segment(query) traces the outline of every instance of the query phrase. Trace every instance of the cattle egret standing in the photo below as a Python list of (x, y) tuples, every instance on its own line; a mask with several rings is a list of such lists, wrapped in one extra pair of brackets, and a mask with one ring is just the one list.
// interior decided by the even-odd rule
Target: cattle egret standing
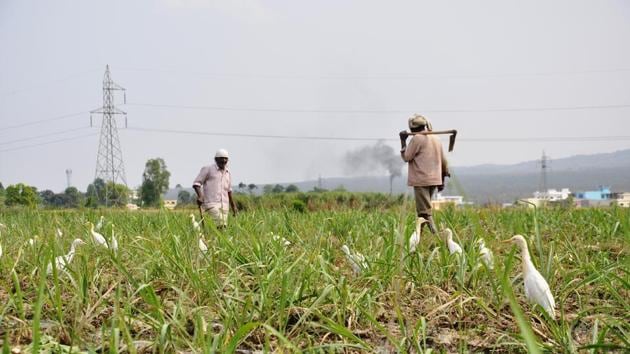
[(104, 223), (104, 216), (101, 215), (99, 220), (95, 228), (98, 232), (103, 227)]
[(206, 253), (208, 249), (208, 248), (203, 239), (203, 235), (200, 233), (199, 235), (198, 246), (200, 250), (202, 253)]
[(534, 302), (539, 305), (553, 318), (555, 318), (555, 302), (547, 282), (541, 274), (537, 270), (532, 262), (528, 249), (527, 243), (525, 239), (522, 235), (516, 235), (511, 238), (502, 242), (514, 242), (520, 249), (521, 253), (522, 269), (524, 280), (524, 285), (525, 295), (528, 300)]
[(103, 235), (95, 231), (94, 230), (94, 226), (90, 221), (85, 224), (90, 226), (90, 232), (92, 236), (94, 241), (99, 245), (104, 247), (109, 248), (106, 240)]
[(455, 253), (460, 254), (460, 256), (463, 252), (462, 249), (459, 244), (456, 243), (453, 239), (452, 231), (448, 228), (447, 228), (443, 230), (444, 237), (446, 240), (449, 251), (451, 255)]
[(113, 251), (116, 252), (118, 248), (118, 243), (116, 238), (114, 234), (114, 229), (115, 225), (113, 224), (111, 224), (111, 230), (112, 228), (111, 235), (111, 241), (110, 246)]
[[(84, 244), (86, 243), (82, 240), (77, 238), (72, 242), (70, 250), (68, 254), (61, 256), (56, 257), (54, 261), (55, 262), (55, 266), (58, 270), (65, 271), (66, 266), (71, 262), (74, 256), (77, 245)], [(47, 274), (50, 274), (52, 271), (52, 263), (49, 263), (47, 269)]]
[(367, 263), (364, 256), (360, 253), (356, 252), (355, 254), (352, 254), (348, 246), (344, 244), (341, 248), (345, 255), (349, 263), (355, 274), (359, 274), (362, 270), (367, 268)]
[(189, 216), (190, 216), (194, 230), (198, 232), (201, 231), (201, 227), (200, 223), (195, 220), (195, 218), (194, 214), (191, 213)]
[(493, 269), (493, 255), (491, 251), (491, 250), (486, 247), (484, 242), (483, 239), (478, 239), (477, 244), (478, 242), (479, 248), (479, 252), (481, 259), (486, 266), (490, 269)]
[(63, 233), (57, 226), (56, 231), (56, 235), (59, 239), (60, 238), (63, 236)]
[(416, 229), (411, 235), (409, 239), (409, 252), (415, 252), (416, 248), (420, 241), (422, 226), (424, 223), (428, 222), (427, 220), (419, 216), (416, 220)]

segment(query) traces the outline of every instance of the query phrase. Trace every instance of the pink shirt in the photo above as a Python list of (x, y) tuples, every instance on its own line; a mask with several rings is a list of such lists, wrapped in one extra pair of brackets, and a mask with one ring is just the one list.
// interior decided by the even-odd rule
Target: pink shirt
[(439, 138), (433, 135), (414, 135), (405, 150), (401, 150), (401, 156), (404, 161), (408, 163), (408, 186), (437, 186), (442, 184), (442, 175), (448, 173), (448, 167)]
[(216, 164), (203, 167), (194, 181), (193, 186), (201, 186), (202, 188), (204, 199), (203, 205), (204, 209), (208, 209), (212, 206), (219, 206), (223, 209), (229, 210), (229, 201), (228, 192), (232, 192), (231, 183), (231, 175), (227, 167), (223, 170), (220, 170)]

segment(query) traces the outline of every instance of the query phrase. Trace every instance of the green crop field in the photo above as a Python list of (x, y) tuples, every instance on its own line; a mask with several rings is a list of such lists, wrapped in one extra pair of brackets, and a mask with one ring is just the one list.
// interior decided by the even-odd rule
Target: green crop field
[[(198, 234), (193, 228), (188, 211), (143, 211), (131, 212), (111, 210), (49, 211), (4, 210), (0, 212), (0, 320), (0, 341), (5, 352), (239, 352), (470, 352), (489, 351), (512, 352), (577, 352), (630, 351), (630, 211), (626, 209), (450, 209), (436, 213), (438, 226), (451, 228), (464, 251), (464, 257), (450, 256), (443, 240), (425, 231), (417, 251), (409, 254), (406, 243), (416, 224), (409, 203), (387, 208), (342, 208), (326, 211), (297, 210), (289, 206), (272, 210), (252, 208), (238, 215), (224, 232), (207, 225), (204, 234), (207, 252), (200, 252)], [(524, 298), (520, 256), (512, 244), (500, 243), (515, 234), (526, 235), (535, 266), (548, 281), (557, 304), (555, 321)], [(119, 245), (116, 253), (94, 242), (86, 222), (97, 223), (102, 214), (106, 220), (101, 232), (110, 243), (113, 232)], [(67, 253), (74, 238), (83, 239), (66, 271), (53, 266), (49, 275), (46, 270), (53, 258)], [(355, 274), (341, 249), (343, 244), (365, 256), (367, 267)], [(495, 266), (492, 270), (481, 264), (475, 241), (481, 237), (494, 254)]]

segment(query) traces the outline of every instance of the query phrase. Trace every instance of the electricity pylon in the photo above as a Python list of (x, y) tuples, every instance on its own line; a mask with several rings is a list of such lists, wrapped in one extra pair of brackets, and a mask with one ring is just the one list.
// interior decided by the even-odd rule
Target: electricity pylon
[(115, 196), (111, 188), (120, 183), (127, 185), (122, 155), (122, 151), (119, 138), (115, 115), (124, 115), (126, 128), (127, 122), (126, 112), (115, 107), (114, 102), (114, 91), (123, 91), (124, 97), (124, 101), (126, 104), (126, 93), (124, 88), (112, 81), (109, 68), (107, 64), (103, 82), (103, 106), (90, 112), (90, 124), (92, 127), (92, 114), (102, 114), (102, 120), (96, 166), (95, 179), (101, 178), (105, 183), (105, 205), (108, 206), (117, 202), (119, 196)]

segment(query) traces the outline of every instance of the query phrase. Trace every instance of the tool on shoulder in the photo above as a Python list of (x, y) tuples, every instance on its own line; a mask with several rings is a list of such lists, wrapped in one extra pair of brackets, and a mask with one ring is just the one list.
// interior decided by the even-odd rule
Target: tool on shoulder
[(449, 139), (449, 146), (448, 151), (450, 152), (453, 150), (457, 134), (457, 130), (444, 130), (442, 131), (431, 131), (411, 132), (407, 132), (409, 136), (410, 135), (441, 135), (450, 134)]

